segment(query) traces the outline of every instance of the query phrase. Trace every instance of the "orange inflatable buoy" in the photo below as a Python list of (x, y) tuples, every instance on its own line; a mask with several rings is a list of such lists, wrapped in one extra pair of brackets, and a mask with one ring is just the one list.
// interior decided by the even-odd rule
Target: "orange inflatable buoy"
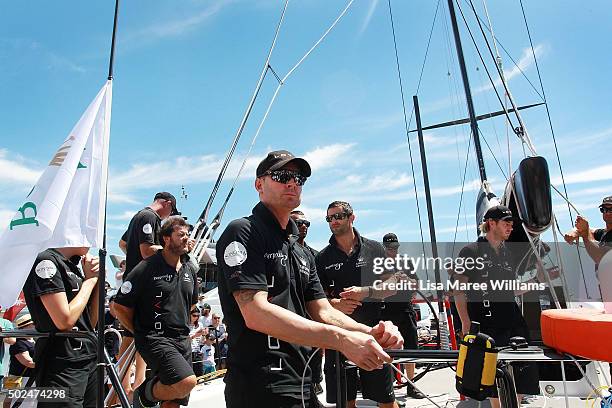
[(612, 314), (608, 314), (601, 310), (587, 309), (550, 309), (542, 312), (541, 317), (541, 331), (544, 344), (559, 351), (594, 360), (612, 362), (612, 348), (609, 341), (612, 337)]

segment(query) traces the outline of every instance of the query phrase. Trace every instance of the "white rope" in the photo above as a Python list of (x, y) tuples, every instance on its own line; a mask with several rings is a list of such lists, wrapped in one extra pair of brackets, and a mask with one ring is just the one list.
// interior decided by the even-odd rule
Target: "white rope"
[(443, 408), (438, 404), (425, 393), (417, 387), (416, 386), (414, 382), (410, 379), (403, 373), (393, 364), (389, 364), (393, 370), (400, 374), (400, 376), (404, 379), (415, 389), (423, 394), (427, 400), (428, 400), (438, 408)]
[(289, 71), (280, 81), (276, 89), (263, 117), (253, 138), (246, 155), (232, 185), (232, 189), (235, 187), (249, 157), (261, 130), (267, 118), (281, 87), (284, 85), (288, 78), (302, 63), (316, 48), (331, 31), (345, 14), (353, 3), (355, 0), (350, 0), (344, 9), (332, 24), (306, 53)]
[(322, 348), (316, 348), (309, 358), (306, 363), (301, 380), (301, 396), (302, 404), (303, 408), (306, 408), (305, 401), (304, 390), (304, 386), (306, 374), (306, 372), (309, 368), (309, 365), (312, 359), (321, 349)]
[[(220, 179), (222, 180), (224, 176), (239, 139), (243, 131), (254, 105), (262, 85), (268, 69), (270, 60), (277, 41), (287, 8), (290, 0), (286, 0), (275, 33), (274, 37), (261, 73), (250, 101), (244, 114), (231, 146), (226, 155), (226, 158), (222, 166), (220, 173)], [(205, 212), (203, 218), (199, 218), (194, 227), (191, 237), (199, 241), (200, 237), (196, 237), (197, 234), (201, 236), (200, 229), (200, 225), (204, 223), (205, 225), (209, 208), (205, 208)], [(216, 195), (218, 188), (217, 184), (211, 193), (210, 203), (206, 205), (211, 205)]]

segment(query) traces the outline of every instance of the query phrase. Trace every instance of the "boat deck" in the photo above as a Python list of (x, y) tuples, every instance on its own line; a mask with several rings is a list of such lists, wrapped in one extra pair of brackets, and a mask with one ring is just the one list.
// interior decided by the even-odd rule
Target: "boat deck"
[[(449, 368), (427, 373), (416, 385), (442, 408), (490, 408), (490, 403), (486, 400), (482, 402), (468, 399), (461, 402), (459, 395), (455, 389), (455, 382), (454, 371)], [(224, 387), (223, 379), (217, 379), (209, 383), (198, 385), (191, 395), (189, 407), (225, 407), (223, 391)], [(528, 399), (522, 406), (536, 408), (559, 408), (566, 407), (565, 397), (551, 397), (537, 396)], [(405, 389), (398, 389), (395, 394), (398, 400), (406, 403), (407, 408), (437, 408), (435, 404), (426, 399), (417, 400), (406, 397)], [(567, 402), (570, 408), (583, 408), (591, 406), (592, 400), (586, 400), (586, 394), (584, 399), (576, 397), (569, 397)], [(376, 407), (376, 402), (361, 399), (358, 395), (357, 407)], [(323, 406), (329, 408), (336, 405), (325, 403), (325, 393), (318, 396)], [(608, 365), (604, 364), (604, 370)], [(598, 386), (602, 384), (594, 384)]]

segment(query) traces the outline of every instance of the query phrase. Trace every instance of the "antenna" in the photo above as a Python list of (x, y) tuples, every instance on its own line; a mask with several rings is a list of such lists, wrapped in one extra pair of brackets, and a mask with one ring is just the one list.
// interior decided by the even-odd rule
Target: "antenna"
[(188, 198), (188, 194), (185, 189), (185, 187), (183, 184), (181, 187), (181, 198), (185, 200), (189, 199)]

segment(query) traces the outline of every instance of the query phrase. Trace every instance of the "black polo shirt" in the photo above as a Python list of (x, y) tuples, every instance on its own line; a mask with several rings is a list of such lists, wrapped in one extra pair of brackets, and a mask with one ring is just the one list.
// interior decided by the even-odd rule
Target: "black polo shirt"
[[(354, 231), (358, 242), (352, 253), (348, 255), (338, 247), (334, 235), (330, 238), (329, 245), (322, 249), (316, 257), (317, 271), (322, 284), (330, 298), (340, 298), (340, 293), (346, 288), (352, 286), (371, 286), (374, 281), (383, 277), (373, 273), (374, 265), (374, 258), (385, 258), (384, 247), (378, 242), (362, 237), (355, 228)], [(381, 319), (382, 302), (371, 299), (364, 299), (361, 305), (349, 316), (358, 322), (368, 325), (375, 325)]]
[[(492, 281), (510, 281), (517, 278), (516, 266), (512, 261), (513, 257), (508, 247), (502, 243), (498, 254), (484, 237), (479, 237), (477, 241), (466, 246), (459, 252), (458, 258), (471, 258), (475, 261), (466, 264), (464, 275), (468, 277), (470, 283), (487, 283), (487, 290), (466, 290), (468, 314), (471, 320), (481, 323), (481, 327), (509, 328), (517, 326), (522, 320), (522, 315), (516, 301), (513, 289), (493, 289)], [(477, 258), (482, 258), (483, 269), (466, 267), (470, 265), (478, 265)]]
[[(302, 374), (307, 360), (312, 352), (310, 347), (288, 343), (248, 328), (232, 293), (237, 290), (249, 289), (268, 292), (268, 301), (308, 319), (306, 302), (326, 297), (317, 276), (315, 265), (306, 249), (298, 243), (298, 229), (291, 218), (286, 229), (282, 229), (275, 217), (261, 201), (254, 208), (251, 216), (235, 220), (230, 223), (217, 242), (216, 249), (219, 270), (218, 277), (218, 292), (228, 332), (228, 373), (224, 380), (230, 386), (261, 390), (273, 393), (299, 398)], [(305, 395), (309, 394), (311, 378), (309, 369), (305, 381)]]
[[(397, 319), (406, 313), (415, 313), (412, 301), (415, 295), (415, 290), (403, 290), (397, 291), (397, 293), (386, 298), (384, 300), (383, 320), (388, 320)], [(400, 272), (406, 275), (411, 279), (418, 280), (418, 277), (411, 259), (409, 261), (408, 269), (404, 270), (399, 270), (394, 267), (394, 273)], [(392, 277), (390, 275), (383, 275), (382, 280)]]
[(152, 245), (159, 245), (158, 233), (161, 228), (161, 219), (157, 213), (148, 206), (136, 213), (131, 220), (127, 230), (123, 235), (121, 239), (127, 243), (126, 260), (126, 269), (122, 279), (125, 281), (127, 276), (138, 263), (143, 260), (140, 250), (140, 244), (144, 243), (148, 243)]
[(8, 374), (23, 377), (31, 377), (34, 373), (34, 368), (26, 367), (18, 360), (16, 356), (25, 352), (29, 353), (30, 357), (34, 357), (35, 346), (33, 342), (27, 339), (23, 338), (17, 338), (15, 343), (9, 347), (10, 358), (10, 362)]
[(612, 247), (612, 229), (607, 231), (603, 228), (599, 229), (596, 229), (593, 233), (594, 239), (598, 241), (600, 247), (604, 247), (607, 246)]
[[(82, 287), (84, 277), (78, 266), (60, 253), (53, 249), (47, 249), (39, 254), (24, 285), (23, 291), (27, 306), (35, 325), (36, 330), (43, 333), (56, 333), (60, 331), (54, 324), (48, 312), (40, 299), (42, 295), (65, 292), (68, 304), (72, 301)], [(43, 355), (55, 355), (55, 359), (70, 361), (78, 361), (89, 360), (96, 357), (96, 346), (93, 341), (85, 339), (73, 339), (57, 337), (51, 338), (41, 338), (36, 341), (36, 359)], [(93, 326), (89, 317), (90, 307), (88, 304), (76, 322), (73, 330), (93, 332)]]
[(119, 304), (134, 309), (134, 335), (137, 340), (142, 339), (148, 335), (157, 335), (165, 337), (178, 338), (189, 335), (190, 315), (191, 307), (197, 303), (198, 295), (197, 270), (191, 262), (184, 261), (178, 271), (166, 262), (161, 251), (146, 259), (134, 268), (117, 293), (114, 301)]
[(320, 252), (310, 246), (305, 242), (303, 246), (307, 251), (308, 252), (312, 255), (313, 259), (317, 257), (316, 256)]

